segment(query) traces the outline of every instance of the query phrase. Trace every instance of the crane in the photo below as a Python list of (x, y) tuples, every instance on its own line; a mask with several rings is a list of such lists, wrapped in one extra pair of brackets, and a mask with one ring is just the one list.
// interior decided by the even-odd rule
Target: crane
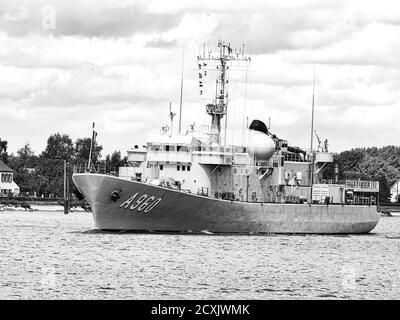
[(315, 135), (318, 141), (318, 144), (317, 151), (322, 151), (322, 142), (318, 135), (317, 134), (316, 130), (314, 130)]
[(317, 151), (322, 152), (328, 152), (328, 140), (326, 139), (325, 138), (324, 143), (322, 146), (322, 142), (321, 140), (317, 134), (317, 133), (314, 129), (314, 132), (317, 138), (318, 142), (318, 144)]

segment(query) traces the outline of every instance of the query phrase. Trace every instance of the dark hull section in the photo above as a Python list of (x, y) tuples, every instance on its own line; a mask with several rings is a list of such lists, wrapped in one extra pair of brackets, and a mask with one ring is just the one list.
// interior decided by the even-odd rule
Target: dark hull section
[[(104, 230), (142, 230), (165, 231), (207, 231), (219, 233), (289, 233), (332, 234), (368, 233), (377, 225), (379, 218), (376, 206), (353, 206), (293, 204), (259, 203), (235, 202), (199, 196), (174, 190), (100, 174), (74, 174), (73, 180), (77, 187), (85, 196), (91, 207), (96, 228)], [(120, 196), (112, 199), (111, 195), (114, 191)]]

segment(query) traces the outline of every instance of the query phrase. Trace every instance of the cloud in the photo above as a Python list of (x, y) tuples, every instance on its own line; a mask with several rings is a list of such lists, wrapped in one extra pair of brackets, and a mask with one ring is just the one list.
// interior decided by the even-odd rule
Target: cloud
[(195, 122), (197, 127), (210, 122), (210, 118), (205, 112), (205, 105), (215, 97), (215, 73), (209, 71), (207, 91), (199, 96), (197, 55), (203, 51), (203, 42), (209, 48), (216, 49), (216, 42), (221, 38), (239, 49), (245, 42), (245, 52), (252, 57), (250, 68), (230, 73), (228, 125), (238, 129), (239, 135), (233, 140), (240, 141), (244, 119), (257, 118), (266, 122), (271, 118), (273, 132), (299, 146), (308, 147), (309, 143), (313, 72), (315, 67), (316, 75), (315, 102), (315, 123), (319, 134), (329, 139), (333, 151), (368, 144), (396, 144), (400, 131), (396, 123), (400, 106), (400, 70), (399, 66), (400, 6), (395, 1), (323, 1), (310, 0), (228, 1), (196, 0), (174, 1), (155, 0), (151, 1), (94, 1), (3, 0), (0, 4), (0, 109), (2, 116), (0, 137), (9, 141), (10, 151), (17, 150), (29, 139), (38, 153), (43, 149), (49, 134), (59, 131), (70, 134), (73, 139), (90, 135), (91, 122), (95, 121), (105, 154), (117, 150), (126, 150), (130, 145), (144, 143), (149, 132), (158, 133), (161, 126), (169, 123), (168, 108), (170, 101), (174, 112), (179, 110), (181, 66), (184, 51), (183, 129)]
[(177, 45), (177, 41), (175, 40), (169, 41), (161, 39), (154, 39), (156, 40), (147, 41), (145, 46), (151, 48), (168, 48), (173, 47)]
[(334, 6), (328, 1), (322, 4), (318, 3), (299, 5), (280, 6), (272, 4), (267, 5), (263, 10), (256, 8), (244, 13), (239, 10), (233, 13), (229, 12), (221, 15), (220, 23), (214, 32), (216, 38), (221, 37), (229, 39), (234, 39), (245, 42), (252, 54), (256, 54), (275, 53), (282, 50), (311, 47), (320, 47), (336, 41), (342, 37), (347, 37), (348, 33), (346, 28), (338, 24), (338, 17), (344, 5), (342, 1), (337, 1)]
[(320, 48), (312, 51), (306, 49), (295, 52), (289, 52), (286, 57), (294, 62), (308, 63), (331, 64), (342, 65), (346, 64), (351, 65), (374, 65), (400, 67), (399, 61), (397, 58), (400, 53), (400, 47), (398, 40), (400, 33), (400, 25), (390, 25), (379, 22), (372, 21), (366, 26), (351, 36), (353, 37), (335, 43), (328, 47)]
[(23, 36), (33, 34), (43, 34), (50, 33), (56, 36), (108, 37), (121, 37), (133, 35), (140, 32), (147, 31), (164, 31), (174, 27), (179, 23), (180, 14), (160, 13), (153, 13), (147, 12), (145, 6), (138, 3), (133, 5), (123, 4), (118, 6), (112, 5), (107, 5), (107, 2), (93, 1), (86, 2), (74, 1), (63, 2), (63, 1), (20, 1), (16, 3), (6, 2), (0, 9), (2, 16), (0, 23), (1, 30), (9, 35), (22, 37)]

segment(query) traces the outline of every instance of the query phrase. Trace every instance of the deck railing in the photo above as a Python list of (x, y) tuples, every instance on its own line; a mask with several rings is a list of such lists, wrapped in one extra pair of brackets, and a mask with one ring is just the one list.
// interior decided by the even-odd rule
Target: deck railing
[(337, 183), (334, 180), (330, 179), (326, 179), (328, 180), (323, 180), (319, 183), (323, 184), (339, 184), (343, 185), (348, 189), (357, 189), (358, 191), (367, 190), (372, 191), (370, 190), (375, 190), (379, 191), (379, 181), (375, 181), (357, 180), (341, 180)]
[(345, 182), (346, 188), (351, 189), (356, 189), (363, 190), (363, 189), (367, 190), (371, 190), (371, 189), (380, 191), (379, 190), (379, 181), (373, 181), (355, 180), (346, 180)]
[(359, 196), (355, 196), (354, 199), (354, 203), (352, 204), (359, 205), (375, 205), (377, 201), (376, 198), (377, 197), (371, 197)]

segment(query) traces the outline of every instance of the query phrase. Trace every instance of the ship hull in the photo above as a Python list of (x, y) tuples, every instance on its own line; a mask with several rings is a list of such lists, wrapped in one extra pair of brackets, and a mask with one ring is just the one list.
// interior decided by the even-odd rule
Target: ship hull
[(293, 233), (316, 234), (341, 234), (368, 233), (377, 225), (379, 218), (376, 206), (358, 206), (294, 204), (260, 203), (243, 202), (224, 200), (191, 194), (171, 189), (100, 174), (75, 174), (72, 179), (80, 192), (84, 194), (91, 207), (96, 229), (107, 230), (165, 231), (169, 232), (188, 231), (198, 232), (205, 231), (220, 233)]

